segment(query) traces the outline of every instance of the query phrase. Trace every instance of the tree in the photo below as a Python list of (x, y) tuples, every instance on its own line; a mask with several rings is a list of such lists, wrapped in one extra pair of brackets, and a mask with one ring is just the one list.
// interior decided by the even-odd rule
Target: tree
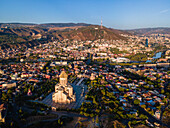
[(12, 98), (12, 90), (10, 88), (7, 92), (7, 96), (10, 98)]
[(59, 125), (61, 122), (59, 118), (58, 123)]
[(23, 112), (21, 108), (20, 107), (19, 112), (21, 114)]
[(162, 95), (164, 93), (164, 89), (162, 89), (161, 91)]
[(96, 118), (96, 123), (99, 123), (99, 119), (97, 115)]
[(93, 104), (97, 104), (96, 99), (95, 101), (95, 97), (93, 97)]
[(134, 102), (135, 105), (139, 105), (140, 101), (141, 100), (135, 99)]
[(146, 107), (146, 105), (141, 105), (141, 107), (145, 109)]
[(92, 113), (91, 112), (90, 117), (94, 117), (94, 114)]
[(124, 92), (125, 89), (123, 88), (119, 88), (119, 91)]
[(124, 94), (125, 99), (127, 96), (127, 94)]
[(144, 119), (148, 119), (148, 117), (142, 114), (140, 114), (139, 118)]
[(2, 97), (1, 100), (5, 102), (9, 101), (8, 100), (8, 97), (6, 93), (2, 93)]

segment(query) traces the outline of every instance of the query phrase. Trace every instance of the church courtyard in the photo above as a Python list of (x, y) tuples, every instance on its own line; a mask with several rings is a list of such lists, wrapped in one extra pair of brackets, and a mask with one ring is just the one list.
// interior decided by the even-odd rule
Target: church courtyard
[(76, 101), (74, 102), (72, 102), (69, 104), (56, 103), (52, 100), (52, 96), (54, 92), (51, 93), (45, 98), (41, 101), (39, 101), (39, 102), (47, 105), (52, 107), (52, 109), (62, 108), (67, 109), (78, 109), (81, 105), (83, 102), (85, 98), (85, 94), (87, 91), (87, 86), (85, 85), (84, 84), (83, 80), (85, 79), (83, 78), (77, 83), (79, 84), (75, 84), (73, 83), (72, 85), (74, 92), (76, 96)]

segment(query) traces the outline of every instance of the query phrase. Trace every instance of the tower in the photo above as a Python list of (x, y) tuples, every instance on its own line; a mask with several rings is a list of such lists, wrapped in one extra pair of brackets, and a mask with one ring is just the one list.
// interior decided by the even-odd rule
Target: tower
[(67, 81), (68, 75), (64, 72), (66, 71), (62, 71), (59, 77), (60, 77), (60, 84), (63, 85), (67, 85)]
[(145, 43), (145, 47), (148, 47), (148, 39), (146, 39)]
[(101, 30), (103, 28), (102, 25), (102, 17), (101, 20)]

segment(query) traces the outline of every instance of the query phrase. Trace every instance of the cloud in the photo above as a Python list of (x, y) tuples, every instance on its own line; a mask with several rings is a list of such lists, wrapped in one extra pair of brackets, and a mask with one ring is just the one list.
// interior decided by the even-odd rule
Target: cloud
[(165, 9), (165, 10), (160, 11), (160, 13), (165, 13), (169, 11), (169, 9)]

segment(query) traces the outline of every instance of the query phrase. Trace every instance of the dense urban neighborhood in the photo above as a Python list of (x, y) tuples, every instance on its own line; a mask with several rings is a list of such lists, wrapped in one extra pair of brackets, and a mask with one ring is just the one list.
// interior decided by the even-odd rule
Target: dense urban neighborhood
[[(40, 43), (34, 46), (12, 47), (1, 48), (0, 53), (0, 93), (1, 97), (0, 102), (0, 127), (5, 128), (33, 128), (60, 127), (91, 128), (95, 127), (108, 128), (112, 127), (117, 128), (145, 128), (154, 127), (169, 128), (170, 124), (170, 85), (169, 81), (170, 77), (170, 34), (158, 34), (144, 35), (120, 34), (124, 39), (115, 40), (102, 38), (99, 33), (99, 38), (95, 40), (86, 40), (84, 41), (76, 39), (72, 40), (68, 39), (58, 40), (52, 37), (48, 40), (46, 36), (39, 34), (33, 39)], [(89, 28), (91, 32), (101, 31), (105, 32), (103, 26), (93, 26)], [(2, 31), (8, 27), (1, 27)]]

